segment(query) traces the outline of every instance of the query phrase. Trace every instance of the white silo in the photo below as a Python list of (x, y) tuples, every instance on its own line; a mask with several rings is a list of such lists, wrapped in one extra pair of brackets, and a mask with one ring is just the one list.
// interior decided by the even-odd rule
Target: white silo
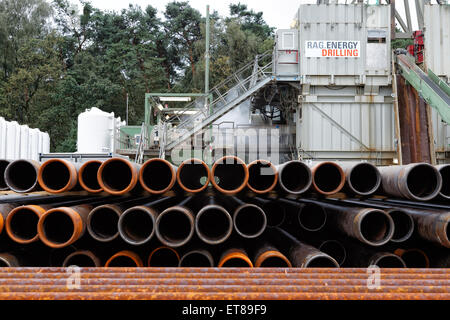
[(0, 117), (0, 159), (6, 159), (6, 141), (7, 124), (6, 120), (2, 117)]
[(20, 155), (20, 147), (19, 149), (20, 141), (20, 125), (15, 121), (11, 122), (7, 122), (6, 143), (7, 141), (6, 150), (6, 158), (9, 159), (19, 159)]
[(114, 113), (107, 113), (97, 108), (91, 108), (80, 114), (78, 117), (77, 148), (79, 153), (107, 153), (114, 152), (115, 128), (115, 122)]
[(29, 132), (29, 149), (30, 159), (38, 161), (39, 159), (39, 147), (40, 131), (37, 129), (30, 129)]
[(20, 159), (30, 159), (29, 146), (29, 128), (27, 125), (24, 125), (20, 126), (20, 149), (19, 147), (20, 155)]

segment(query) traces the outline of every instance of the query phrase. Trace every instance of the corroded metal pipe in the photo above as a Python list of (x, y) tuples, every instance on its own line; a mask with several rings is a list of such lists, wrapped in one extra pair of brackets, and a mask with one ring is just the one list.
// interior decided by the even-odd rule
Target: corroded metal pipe
[(231, 236), (233, 229), (233, 220), (229, 212), (224, 207), (217, 204), (217, 200), (212, 196), (207, 198), (204, 206), (197, 214), (195, 218), (195, 231), (199, 238), (204, 242), (211, 245), (216, 245), (224, 242)]
[(428, 201), (433, 199), (440, 193), (442, 186), (442, 177), (438, 170), (434, 167), (426, 163), (416, 163), (403, 166), (378, 167), (382, 177), (382, 189), (387, 195), (421, 201)]
[(175, 186), (178, 168), (167, 161), (163, 159), (154, 158), (149, 160), (143, 164), (139, 172), (139, 179), (140, 183), (144, 189), (148, 192), (152, 194), (159, 195), (163, 194), (171, 190)]
[(279, 166), (278, 167), (278, 182), (281, 190), (288, 194), (299, 195), (308, 191), (312, 184), (312, 173), (310, 168), (304, 163), (300, 161), (291, 161)]
[(292, 221), (291, 221), (295, 227), (299, 226), (303, 229), (307, 231), (315, 232), (319, 231), (323, 229), (326, 223), (327, 219), (327, 212), (319, 205), (313, 202), (300, 203), (294, 200), (295, 199), (278, 198), (277, 201), (279, 204), (285, 208), (289, 207), (294, 210), (295, 214)]
[(7, 186), (13, 191), (19, 193), (27, 193), (35, 191), (41, 189), (38, 183), (38, 178), (40, 167), (41, 166), (39, 162), (32, 160), (16, 160), (9, 163), (4, 172), (4, 180)]
[(340, 239), (344, 245), (347, 251), (347, 260), (345, 265), (351, 267), (357, 267), (364, 268), (374, 266), (381, 268), (407, 268), (404, 262), (398, 255), (385, 251), (378, 251), (373, 248), (356, 242), (351, 240)]
[(280, 206), (275, 200), (270, 199), (266, 199), (258, 197), (252, 197), (245, 199), (250, 203), (252, 203), (260, 207), (265, 213), (267, 220), (267, 227), (277, 227), (281, 225), (285, 222), (286, 216), (286, 211), (284, 206)]
[(66, 257), (66, 258), (63, 263), (63, 267), (69, 267), (76, 266), (81, 268), (92, 267), (101, 267), (101, 263), (99, 258), (93, 253), (91, 251), (85, 250), (81, 250), (79, 251), (73, 252), (73, 253)]
[(381, 175), (377, 167), (371, 164), (366, 162), (354, 163), (347, 163), (339, 163), (345, 174), (346, 183), (345, 184), (345, 188), (346, 192), (362, 196), (369, 196), (377, 192), (381, 184)]
[(98, 181), (98, 173), (99, 169), (103, 162), (99, 160), (91, 160), (83, 163), (78, 172), (78, 180), (82, 188), (90, 193), (99, 193), (103, 191), (103, 189), (100, 185)]
[(440, 196), (445, 199), (450, 200), (450, 164), (446, 164), (444, 165), (440, 165), (436, 166), (437, 171), (438, 170), (441, 175), (442, 179), (442, 187), (440, 192)]
[(332, 257), (338, 262), (339, 266), (343, 265), (346, 259), (347, 254), (345, 246), (340, 242), (336, 240), (327, 240), (323, 242), (322, 242), (318, 248), (321, 251), (327, 254)]
[(255, 255), (254, 264), (255, 268), (291, 268), (292, 265), (288, 258), (277, 249), (274, 247), (269, 245), (265, 245), (258, 249)]
[(341, 191), (345, 185), (345, 174), (341, 167), (337, 163), (331, 162), (321, 162), (311, 166), (312, 177), (312, 181), (311, 190), (320, 194), (327, 196), (335, 194)]
[(57, 194), (67, 192), (73, 190), (77, 187), (78, 183), (78, 171), (79, 165), (71, 162), (64, 159), (51, 159), (41, 164), (38, 173), (38, 181), (41, 187), (47, 192)]
[(117, 253), (114, 255), (106, 262), (105, 267), (109, 268), (116, 267), (134, 267), (141, 268), (143, 267), (143, 263), (140, 257), (136, 253), (129, 251), (125, 250)]
[(20, 267), (21, 265), (18, 259), (14, 255), (7, 253), (0, 253), (0, 268), (11, 268)]
[(84, 235), (86, 228), (87, 217), (92, 208), (90, 205), (77, 205), (79, 206), (54, 208), (47, 211), (40, 217), (38, 224), (38, 231), (39, 237), (44, 244), (52, 248), (63, 248), (72, 244), (78, 240)]
[(10, 162), (9, 160), (1, 159), (0, 160), (0, 191), (5, 191), (9, 189), (9, 187), (6, 183), (5, 178), (5, 171)]
[(226, 194), (236, 194), (242, 191), (247, 185), (249, 178), (249, 172), (247, 167), (244, 161), (234, 156), (228, 156), (220, 159), (215, 162), (212, 168), (211, 173), (212, 178), (211, 182), (216, 189), (220, 192)]
[(218, 264), (218, 268), (253, 268), (253, 264), (251, 260), (249, 258), (245, 250), (241, 249), (230, 249), (223, 253), (223, 254)]
[(20, 206), (13, 209), (9, 214), (6, 219), (5, 228), (8, 235), (14, 242), (22, 244), (29, 244), (38, 241), (39, 237), (37, 228), (39, 220), (44, 214), (48, 210), (52, 207), (48, 205), (28, 205), (26, 206)]
[(100, 242), (111, 242), (119, 237), (119, 232), (118, 225), (119, 219), (125, 209), (121, 205), (115, 204), (107, 204), (96, 207), (92, 210), (90, 212), (87, 218), (87, 229), (92, 238)]
[(179, 266), (180, 256), (177, 251), (173, 248), (162, 246), (164, 247), (159, 247), (152, 251), (149, 256), (147, 264), (149, 267), (158, 268), (164, 267), (167, 268), (175, 268)]
[(188, 243), (193, 237), (195, 230), (195, 217), (192, 211), (186, 206), (194, 197), (189, 197), (176, 206), (168, 208), (158, 215), (155, 223), (156, 235), (163, 245), (176, 248), (180, 247)]
[(0, 234), (2, 233), (5, 223), (6, 220), (8, 215), (17, 205), (12, 203), (2, 203), (4, 204), (0, 204)]
[(289, 252), (290, 260), (293, 266), (299, 268), (339, 268), (338, 262), (333, 258), (327, 254), (322, 252), (316, 248), (301, 242), (299, 242), (292, 247)]
[(185, 192), (192, 193), (199, 193), (205, 190), (209, 185), (211, 181), (211, 173), (209, 168), (205, 162), (201, 160), (197, 159), (188, 159), (181, 164), (178, 168), (176, 175), (178, 184)]
[(430, 261), (427, 255), (423, 250), (417, 249), (398, 249), (394, 251), (394, 255), (395, 254), (402, 258), (402, 259), (405, 263), (407, 268), (429, 268), (430, 266)]
[(270, 162), (265, 160), (256, 160), (248, 165), (249, 178), (247, 183), (247, 187), (252, 191), (257, 194), (265, 194), (271, 192), (277, 186), (278, 180), (278, 171), (276, 167)]
[(138, 184), (140, 165), (133, 163), (128, 160), (121, 158), (112, 158), (102, 163), (102, 164), (98, 170), (97, 176), (98, 182), (103, 190), (108, 193), (114, 195), (123, 195), (136, 190), (140, 188)]
[(205, 250), (199, 250), (201, 249), (197, 250), (190, 251), (183, 255), (179, 263), (179, 267), (183, 267), (194, 268), (198, 267), (207, 268), (214, 267), (214, 261), (213, 257), (209, 251)]

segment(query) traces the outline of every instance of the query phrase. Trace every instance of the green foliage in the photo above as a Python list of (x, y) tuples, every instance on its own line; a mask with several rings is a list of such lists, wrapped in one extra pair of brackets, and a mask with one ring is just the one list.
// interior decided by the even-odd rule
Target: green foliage
[[(120, 12), (104, 11), (95, 8), (87, 0), (81, 0), (75, 4), (70, 0), (55, 0), (51, 3), (41, 0), (0, 0), (0, 116), (36, 127), (50, 133), (52, 152), (72, 152), (76, 151), (77, 118), (85, 109), (96, 107), (124, 118), (127, 94), (129, 98), (129, 124), (140, 124), (144, 117), (144, 96), (146, 92), (202, 92), (204, 85), (205, 18), (187, 2), (172, 2), (167, 4), (161, 20), (156, 9), (149, 5), (145, 9), (132, 5)], [(213, 12), (211, 16), (211, 85), (219, 83), (256, 55), (270, 49), (273, 44), (273, 30), (264, 21), (261, 13), (250, 12), (245, 5), (230, 5), (230, 17), (224, 18)]]

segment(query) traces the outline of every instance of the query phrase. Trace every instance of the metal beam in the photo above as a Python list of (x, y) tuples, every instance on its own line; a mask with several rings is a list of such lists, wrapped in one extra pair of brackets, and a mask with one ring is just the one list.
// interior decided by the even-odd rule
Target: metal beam
[(406, 31), (411, 32), (412, 32), (412, 28), (411, 15), (409, 4), (409, 0), (404, 0), (405, 11), (407, 23), (408, 30)]

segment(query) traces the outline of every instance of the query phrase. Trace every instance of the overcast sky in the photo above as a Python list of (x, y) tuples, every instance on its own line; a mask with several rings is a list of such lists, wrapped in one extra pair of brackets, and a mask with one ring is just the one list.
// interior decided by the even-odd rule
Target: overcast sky
[[(206, 5), (210, 4), (212, 10), (216, 10), (222, 15), (228, 15), (229, 11), (228, 7), (230, 3), (236, 3), (240, 2), (246, 5), (255, 11), (263, 11), (265, 19), (269, 25), (278, 28), (288, 28), (300, 4), (305, 3), (316, 3), (316, 0), (223, 0), (219, 1), (203, 0), (189, 0), (190, 4), (204, 15), (206, 9)], [(102, 9), (113, 10), (119, 11), (124, 8), (128, 7), (129, 3), (137, 4), (144, 8), (149, 4), (157, 8), (160, 12), (164, 10), (166, 4), (172, 1), (166, 0), (90, 0), (95, 7)], [(396, 1), (397, 9), (402, 16), (404, 13), (403, 1)], [(410, 1), (412, 13), (415, 11), (414, 1)], [(415, 28), (418, 28), (414, 18)], [(345, 0), (340, 1), (344, 4)], [(375, 0), (369, 0), (376, 3)]]

